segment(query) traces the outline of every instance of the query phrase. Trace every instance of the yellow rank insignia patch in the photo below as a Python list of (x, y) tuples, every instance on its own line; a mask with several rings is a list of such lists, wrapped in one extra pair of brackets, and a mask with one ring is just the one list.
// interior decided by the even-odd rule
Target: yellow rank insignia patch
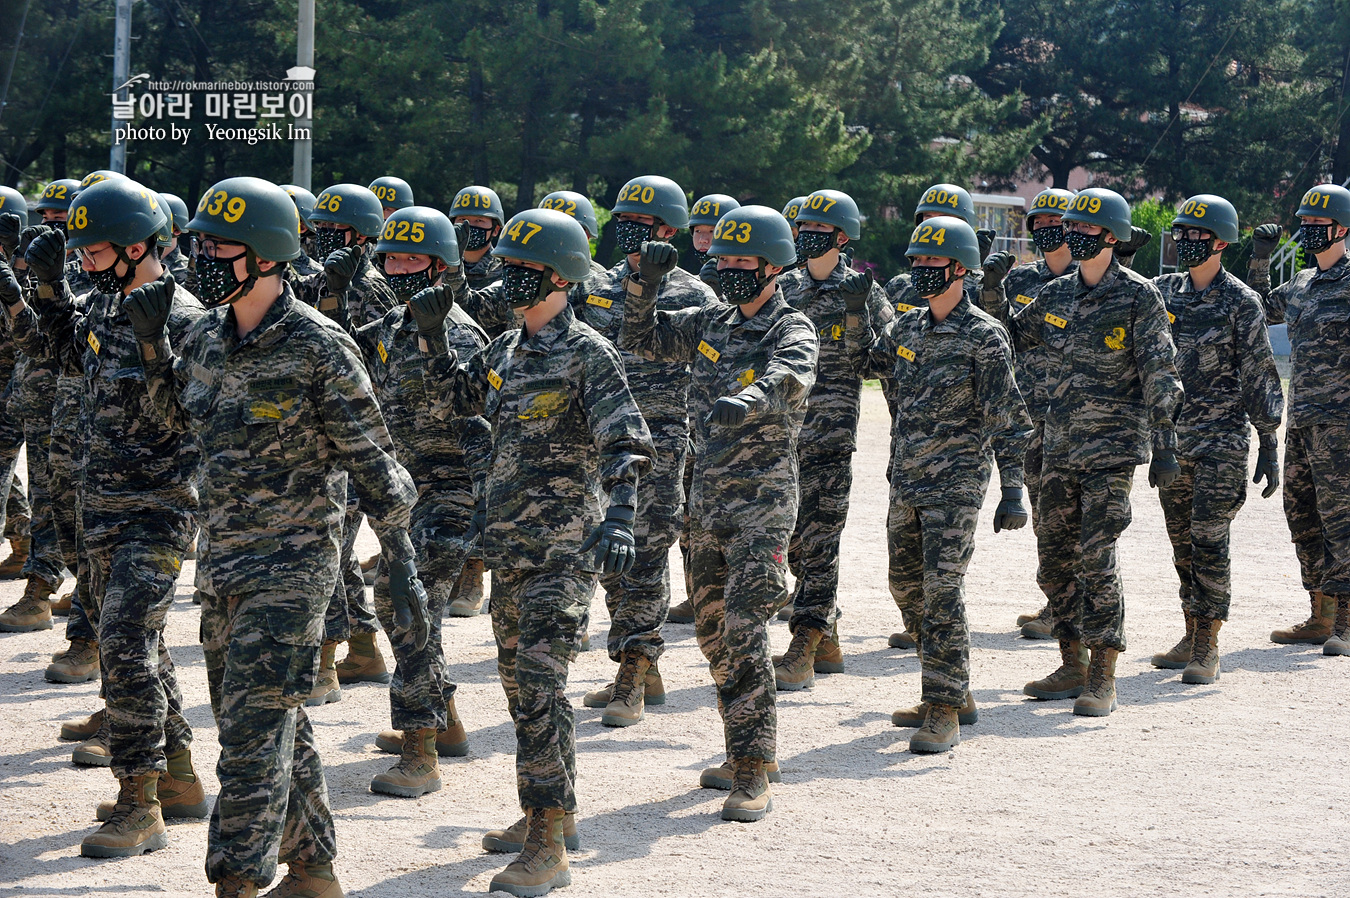
[(590, 294), (586, 300), (586, 304), (608, 309), (613, 307), (613, 300), (598, 295)]
[(548, 417), (566, 409), (568, 405), (568, 394), (564, 391), (541, 392), (532, 396), (524, 409), (516, 418), (523, 420), (530, 420)]
[(388, 353), (382, 340), (377, 343), (377, 351), (382, 362), (387, 364), (388, 360)]
[(911, 350), (903, 346), (899, 346), (896, 352), (897, 356), (905, 359), (910, 362), (914, 362), (916, 357), (915, 353)]
[(917, 306), (904, 303), (897, 303), (896, 308), (897, 312), (903, 313), (914, 310)]
[(1125, 348), (1125, 344), (1126, 332), (1124, 328), (1117, 327), (1113, 329), (1112, 333), (1104, 337), (1105, 346), (1113, 350), (1121, 350)]
[(1044, 316), (1044, 320), (1048, 323), (1058, 328), (1062, 329), (1067, 326), (1067, 320), (1049, 313)]
[(1030, 304), (1035, 298), (1024, 294), (1019, 294), (1015, 297), (1015, 301), (1019, 304), (1024, 305)]
[(490, 385), (495, 389), (500, 390), (502, 383), (502, 379), (498, 373), (493, 369), (489, 369), (487, 375), (487, 379)]
[(1169, 323), (1175, 323), (1176, 319), (1176, 315), (1170, 311), (1166, 314), (1168, 315)]
[(261, 419), (281, 420), (283, 416), (279, 407), (274, 403), (260, 400), (254, 402), (250, 405), (249, 410), (253, 417)]
[(87, 337), (87, 342), (97, 356), (100, 351), (101, 346), (100, 342), (94, 333), (90, 331)]
[(737, 378), (737, 382), (743, 387), (747, 387), (754, 383), (756, 378), (754, 369), (748, 369)]
[(698, 347), (698, 351), (711, 361), (715, 363), (720, 359), (720, 352), (712, 347), (705, 341), (701, 341)]

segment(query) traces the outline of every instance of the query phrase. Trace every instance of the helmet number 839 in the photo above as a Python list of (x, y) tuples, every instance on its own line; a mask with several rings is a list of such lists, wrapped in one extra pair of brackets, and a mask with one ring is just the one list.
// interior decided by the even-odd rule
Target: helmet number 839
[(750, 222), (739, 222), (725, 218), (719, 222), (713, 235), (715, 240), (734, 240), (741, 243), (746, 243), (750, 241), (752, 227)]
[(410, 222), (406, 220), (388, 222), (382, 236), (386, 240), (422, 242), (425, 236), (423, 222)]
[(204, 194), (198, 207), (198, 211), (205, 211), (211, 215), (221, 215), (228, 223), (235, 223), (240, 219), (246, 209), (246, 201), (241, 197), (229, 197), (225, 191), (216, 191), (214, 194), (210, 193)]

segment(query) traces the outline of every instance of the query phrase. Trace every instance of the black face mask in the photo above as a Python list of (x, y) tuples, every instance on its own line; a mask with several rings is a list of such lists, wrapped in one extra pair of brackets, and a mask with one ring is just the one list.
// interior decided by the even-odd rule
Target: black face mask
[(96, 290), (100, 293), (110, 295), (120, 293), (125, 283), (130, 280), (130, 274), (125, 278), (116, 274), (116, 262), (109, 268), (88, 273), (91, 282)]
[(54, 220), (41, 223), (63, 233), (67, 233), (67, 222), (64, 220)]
[(1042, 253), (1050, 253), (1064, 245), (1066, 238), (1065, 228), (1061, 225), (1041, 227), (1032, 231), (1033, 242)]
[(1193, 267), (1201, 264), (1213, 254), (1213, 239), (1198, 240), (1182, 239), (1176, 241), (1178, 264), (1187, 267)]
[(316, 260), (322, 263), (334, 251), (347, 245), (346, 240), (347, 231), (336, 228), (316, 229)]
[(197, 297), (208, 307), (213, 307), (221, 304), (247, 284), (250, 279), (239, 280), (234, 271), (234, 263), (239, 257), (228, 259), (208, 259), (199, 253), (195, 258), (197, 281)]
[(490, 240), (490, 229), (466, 223), (467, 235), (464, 245), (460, 248), (462, 252), (473, 252), (488, 247)]
[(693, 267), (697, 269), (701, 268), (706, 262), (709, 257), (707, 253), (703, 253), (695, 249), (692, 251), (693, 263)]
[(1105, 231), (1095, 235), (1087, 235), (1073, 230), (1066, 233), (1066, 241), (1069, 247), (1072, 259), (1080, 262), (1089, 260), (1099, 255), (1105, 245)]
[(432, 286), (431, 267), (429, 264), (428, 267), (416, 272), (401, 274), (385, 274), (386, 280), (393, 293), (400, 299), (405, 300), (410, 298), (422, 290)]
[(919, 296), (925, 298), (937, 296), (945, 291), (955, 278), (953, 262), (943, 266), (912, 266), (911, 271), (911, 285)]
[(1305, 251), (1315, 255), (1329, 248), (1333, 244), (1332, 231), (1335, 225), (1323, 224), (1313, 225), (1304, 223), (1301, 227), (1299, 241)]
[(552, 289), (551, 279), (546, 278), (551, 272), (547, 269), (540, 270), (512, 264), (504, 264), (502, 271), (502, 284), (509, 305), (514, 309), (528, 309), (543, 301)]
[(800, 230), (796, 238), (796, 246), (798, 259), (813, 259), (821, 257), (835, 247), (836, 242), (833, 230), (828, 232)]
[(718, 269), (718, 275), (722, 291), (722, 299), (731, 304), (744, 305), (755, 301), (768, 283), (769, 278), (762, 276), (762, 262), (758, 270), (732, 268)]
[(649, 225), (634, 221), (620, 220), (616, 228), (616, 241), (622, 253), (626, 255), (641, 252), (642, 243), (654, 239), (656, 224)]

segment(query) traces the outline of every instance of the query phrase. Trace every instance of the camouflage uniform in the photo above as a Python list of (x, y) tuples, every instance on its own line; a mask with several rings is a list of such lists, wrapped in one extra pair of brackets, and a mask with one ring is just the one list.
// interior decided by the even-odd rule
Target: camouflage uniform
[(1196, 618), (1227, 620), (1231, 595), (1230, 582), (1229, 529), (1246, 496), (1250, 420), (1264, 445), (1274, 447), (1283, 412), (1283, 395), (1258, 294), (1222, 268), (1205, 291), (1195, 290), (1187, 273), (1166, 274), (1155, 279), (1166, 305), (1177, 350), (1177, 365), (1186, 393), (1176, 421), (1180, 474), (1171, 486), (1158, 491), (1172, 545), (1184, 611)]
[[(817, 332), (819, 351), (816, 375), (799, 441), (799, 512), (789, 545), (788, 562), (796, 581), (790, 629), (794, 632), (803, 625), (828, 632), (834, 624), (839, 573), (839, 546), (848, 511), (852, 479), (852, 456), (855, 449), (866, 346), (845, 343), (845, 311), (838, 284), (853, 271), (842, 259), (824, 280), (816, 281), (805, 266), (780, 276), (779, 283), (785, 302), (811, 320)], [(878, 331), (895, 316), (882, 286), (874, 284), (868, 302), (871, 319)]]
[(1125, 650), (1124, 603), (1115, 544), (1131, 520), (1130, 490), (1135, 467), (1148, 461), (1150, 450), (1177, 449), (1174, 415), (1183, 395), (1165, 308), (1158, 290), (1148, 279), (1112, 261), (1098, 285), (1088, 288), (1077, 271), (1046, 283), (1034, 301), (1024, 305), (1011, 317), (1018, 353), (1043, 345), (1046, 352), (1046, 410), (1042, 480), (1035, 524), (1040, 562), (1037, 578), (1051, 605), (1056, 639), (1081, 640), (1086, 647)]
[(326, 608), (336, 586), (346, 475), (354, 479), (375, 522), (388, 559), (411, 558), (413, 551), (406, 533), (416, 488), (398, 463), (355, 345), (348, 334), (297, 300), (288, 284), (255, 329), (240, 339), (230, 307), (210, 309), (183, 339), (180, 358), (165, 350), (146, 363), (148, 401), (174, 430), (196, 432), (206, 460), (203, 530), (207, 537), (210, 592), (203, 595), (202, 634), (212, 706), (220, 734), (219, 792), (210, 823), (206, 869), (210, 882), (231, 874), (264, 885), (272, 879), (278, 861), (313, 866), (332, 862), (336, 849), (334, 827), (313, 730), (303, 706), (316, 681)]
[[(661, 633), (670, 605), (669, 550), (677, 542), (683, 522), (684, 493), (683, 476), (689, 443), (689, 423), (686, 407), (689, 388), (689, 368), (683, 359), (675, 363), (650, 361), (620, 350), (630, 390), (650, 430), (656, 453), (653, 467), (643, 478), (634, 526), (637, 549), (636, 562), (626, 575), (601, 577), (611, 618), (607, 647), (611, 660), (620, 661), (625, 652), (638, 651), (654, 664), (665, 648)], [(618, 346), (626, 302), (646, 291), (661, 310), (700, 308), (716, 299), (712, 291), (696, 277), (676, 267), (657, 285), (644, 285), (638, 281), (626, 257), (605, 273), (594, 275), (569, 297), (575, 315)]]
[[(176, 283), (195, 295), (197, 283), (196, 272), (190, 265), (188, 257), (182, 252), (180, 246), (176, 244), (173, 249), (160, 260), (165, 269), (174, 277)], [(180, 243), (188, 237), (184, 233), (179, 239)]]
[[(80, 305), (67, 295), (65, 304), (47, 304), (40, 324), (30, 306), (15, 319), (16, 342), (32, 357), (56, 359), (67, 374), (83, 374), (79, 427), (84, 437), (78, 468), (82, 543), (88, 554), (89, 604), (83, 608), (98, 634), (114, 775), (122, 779), (166, 770), (166, 755), (187, 747), (191, 740), (172, 663), (162, 634), (199, 497), (193, 482), (199, 459), (190, 442), (167, 429), (149, 405), (138, 343), (123, 309), (124, 295), (89, 292)], [(179, 342), (203, 309), (190, 292), (176, 289), (168, 324), (171, 341)]]
[[(482, 328), (487, 334), (489, 339), (494, 339), (506, 331), (520, 327), (520, 316), (510, 307), (499, 279), (495, 279), (485, 287), (457, 290), (455, 300)], [(606, 274), (606, 270), (592, 259), (591, 264), (591, 276)], [(574, 286), (574, 291), (585, 291), (586, 284)]]
[[(416, 567), (428, 594), (430, 633), (423, 649), (415, 649), (408, 640), (390, 639), (397, 664), (390, 687), (393, 728), (398, 730), (445, 729), (447, 705), (457, 689), (445, 670), (441, 637), (441, 615), (458, 581), (468, 548), (463, 541), (475, 506), (475, 486), (484, 480), (491, 451), (491, 432), (482, 417), (456, 418), (443, 423), (432, 416), (423, 386), (425, 366), (419, 349), (417, 325), (402, 303), (379, 320), (359, 328), (356, 336), (397, 455), (417, 486), (417, 500), (411, 512), (410, 538), (416, 552)], [(488, 341), (482, 331), (458, 305), (447, 316), (444, 339), (466, 359), (472, 359)], [(387, 633), (395, 633), (387, 570), (382, 566), (375, 587), (376, 609)]]
[(652, 439), (626, 384), (622, 362), (612, 345), (574, 315), (569, 305), (528, 339), (522, 329), (507, 331), (464, 365), (436, 341), (426, 341), (427, 381), (442, 386), (439, 397), (428, 387), (434, 414), (443, 420), (462, 415), (485, 415), (493, 431), (492, 457), (485, 485), (486, 523), (482, 545), (484, 561), (494, 572), (490, 609), (498, 651), (498, 668), (516, 728), (518, 792), (522, 808), (576, 810), (574, 713), (565, 693), (568, 666), (577, 654), (586, 610), (595, 587), (597, 567), (592, 553), (580, 554), (580, 545), (603, 518), (598, 500), (602, 489), (612, 504), (636, 506), (638, 476), (652, 464)]
[(500, 280), (502, 276), (501, 271), (503, 265), (502, 261), (489, 250), (486, 254), (475, 263), (470, 264), (466, 262), (464, 266), (464, 275), (471, 290), (483, 290)]
[(1350, 380), (1346, 355), (1350, 342), (1350, 255), (1324, 271), (1315, 266), (1301, 271), (1270, 293), (1266, 307), (1287, 320), (1291, 347), (1291, 373), (1284, 467), (1284, 506), (1305, 589), (1336, 597), (1350, 594), (1350, 491), (1347, 487), (1347, 473), (1350, 469)]
[(873, 340), (867, 364), (871, 371), (892, 373), (899, 397), (892, 451), (890, 505), (887, 524), (890, 592), (902, 614), (907, 631), (919, 637), (924, 702), (961, 707), (969, 687), (969, 633), (964, 602), (964, 575), (973, 551), (974, 533), (994, 459), (998, 462), (1002, 487), (1023, 486), (1022, 464), (1032, 427), (1013, 375), (1011, 347), (1004, 327), (964, 296), (944, 320), (936, 323), (925, 307), (902, 313)]
[[(675, 311), (656, 311), (654, 295), (628, 296), (620, 345), (646, 359), (691, 366), (689, 408), (694, 425), (696, 461), (691, 498), (691, 563), (694, 584), (695, 632), (716, 684), (729, 759), (776, 759), (775, 680), (769, 652), (766, 621), (786, 600), (786, 552), (798, 511), (797, 441), (815, 377), (818, 343), (811, 320), (790, 308), (779, 290), (748, 320), (737, 307), (716, 303)], [(742, 427), (730, 428), (709, 424), (707, 418), (718, 397), (747, 393), (758, 401)], [(865, 342), (867, 335), (850, 326), (846, 339)]]
[(7, 317), (0, 316), (0, 479), (0, 490), (7, 490), (0, 516), (4, 538), (14, 540), (29, 537), (31, 512), (23, 484), (19, 482), (15, 473), (19, 452), (24, 444), (22, 421), (11, 416), (5, 409), (12, 394), (17, 356)]

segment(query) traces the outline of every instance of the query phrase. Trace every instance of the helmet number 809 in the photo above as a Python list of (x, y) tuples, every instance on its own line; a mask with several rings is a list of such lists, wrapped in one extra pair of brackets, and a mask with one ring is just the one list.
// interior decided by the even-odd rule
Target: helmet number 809
[(1101, 208), (1102, 202), (1099, 197), (1087, 196), (1080, 196), (1076, 198), (1074, 206), (1075, 211), (1082, 211), (1086, 209), (1090, 214), (1095, 214), (1099, 212)]

